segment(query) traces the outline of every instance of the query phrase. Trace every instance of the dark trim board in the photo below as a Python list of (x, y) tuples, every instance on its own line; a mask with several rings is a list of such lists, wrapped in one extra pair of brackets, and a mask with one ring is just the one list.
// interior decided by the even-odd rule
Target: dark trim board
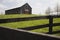
[(23, 30), (19, 29), (21, 30), (9, 28), (0, 27), (0, 39), (3, 40), (60, 40), (60, 36), (55, 36), (47, 34), (39, 33), (31, 32), (24, 30)]

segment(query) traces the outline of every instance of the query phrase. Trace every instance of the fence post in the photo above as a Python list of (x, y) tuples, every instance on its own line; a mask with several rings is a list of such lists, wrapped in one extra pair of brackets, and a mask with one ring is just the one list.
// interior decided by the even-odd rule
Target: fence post
[(53, 30), (53, 16), (51, 15), (49, 15), (49, 34), (51, 34)]

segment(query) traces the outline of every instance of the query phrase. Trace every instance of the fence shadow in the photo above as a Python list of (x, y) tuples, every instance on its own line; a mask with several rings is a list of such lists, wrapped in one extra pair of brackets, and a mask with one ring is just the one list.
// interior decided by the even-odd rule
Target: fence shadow
[(47, 24), (43, 25), (34, 26), (23, 28), (17, 28), (20, 29), (27, 30), (31, 30), (43, 28), (50, 26)]
[[(49, 27), (49, 24), (46, 24), (42, 25), (34, 26), (23, 28), (19, 28), (17, 29), (29, 30), (39, 29), (42, 28)], [(54, 23), (53, 26), (60, 26), (60, 23)]]
[[(60, 33), (60, 30), (56, 31), (53, 31), (51, 34), (52, 34)], [(50, 34), (49, 32), (45, 33), (48, 34)]]

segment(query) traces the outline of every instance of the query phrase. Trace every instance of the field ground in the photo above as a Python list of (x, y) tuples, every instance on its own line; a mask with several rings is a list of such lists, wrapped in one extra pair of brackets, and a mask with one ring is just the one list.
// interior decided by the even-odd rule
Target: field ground
[[(49, 31), (49, 27), (45, 27), (47, 28), (36, 29), (34, 30), (30, 30), (33, 32), (44, 33), (49, 32), (48, 29)], [(56, 31), (60, 30), (60, 26), (54, 26), (53, 28), (53, 32)], [(60, 33), (56, 33), (56, 35), (60, 36)], [(54, 33), (53, 35), (55, 35)]]
[[(17, 27), (22, 28), (23, 28), (27, 27), (40, 25), (47, 24), (49, 23), (49, 20), (47, 19), (42, 20), (44, 19), (39, 19), (41, 20), (36, 20), (24, 21), (17, 22), (5, 23), (0, 24), (0, 26), (4, 26), (14, 28), (19, 28)], [(52, 23), (60, 23), (60, 18), (54, 18), (54, 22)]]
[[(11, 18), (20, 18), (29, 17), (40, 16), (40, 15), (31, 14), (33, 15), (29, 14), (13, 14), (11, 15), (0, 15), (0, 19), (4, 19)], [(42, 14), (41, 16), (43, 16)]]
[(43, 19), (45, 20), (37, 20), (25, 21), (16, 22), (6, 23), (0, 24), (0, 26), (5, 26), (15, 28), (19, 28), (17, 27), (22, 28), (23, 28), (27, 27), (40, 25), (47, 24), (48, 24), (48, 19)]
[[(5, 23), (0, 24), (0, 26), (8, 27), (15, 28), (26, 28), (27, 27), (40, 25), (47, 24), (49, 23), (49, 20), (47, 19), (39, 19), (41, 20), (36, 20), (24, 21), (17, 22)], [(36, 16), (38, 15), (28, 15), (28, 16), (24, 14), (23, 17), (21, 13), (21, 15), (16, 14), (18, 15), (12, 15), (14, 16), (10, 15), (3, 15), (1, 16), (0, 14), (0, 19), (13, 18), (18, 18), (27, 17), (31, 17)], [(45, 28), (38, 29), (32, 30), (30, 31), (34, 32), (44, 33), (48, 32), (48, 29), (50, 28), (47, 27)], [(54, 18), (53, 21), (54, 19), (53, 23), (60, 23), (60, 18)], [(55, 26), (54, 28), (53, 26), (53, 31), (57, 31), (60, 30), (60, 26)], [(56, 35), (60, 36), (60, 33), (56, 33), (58, 34), (54, 34), (52, 35)]]

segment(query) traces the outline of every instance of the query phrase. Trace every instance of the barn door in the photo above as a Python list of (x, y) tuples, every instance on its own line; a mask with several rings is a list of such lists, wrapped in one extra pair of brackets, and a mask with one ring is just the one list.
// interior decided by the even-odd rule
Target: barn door
[(25, 9), (24, 12), (25, 14), (29, 14), (29, 9)]

